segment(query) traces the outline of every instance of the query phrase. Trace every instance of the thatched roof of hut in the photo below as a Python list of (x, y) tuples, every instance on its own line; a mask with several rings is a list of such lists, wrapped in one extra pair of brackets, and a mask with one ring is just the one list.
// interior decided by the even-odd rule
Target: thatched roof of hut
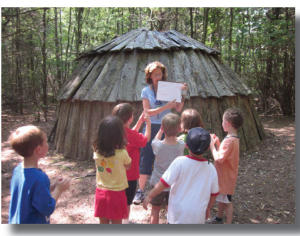
[(177, 31), (173, 30), (161, 32), (157, 31), (152, 31), (145, 29), (137, 29), (127, 33), (108, 42), (82, 55), (85, 56), (91, 54), (100, 54), (106, 52), (131, 51), (135, 49), (150, 50), (166, 50), (187, 49), (200, 50), (206, 53), (211, 54), (220, 54), (217, 50), (210, 48), (199, 42)]
[(142, 88), (146, 86), (144, 69), (149, 62), (159, 60), (168, 68), (168, 81), (175, 82), (186, 82), (189, 87), (189, 92), (188, 97), (195, 97), (199, 96), (203, 98), (242, 95), (249, 95), (251, 92), (247, 87), (229, 67), (222, 64), (216, 55), (220, 54), (217, 50), (210, 48), (199, 42), (174, 30), (163, 32), (151, 31), (144, 29), (138, 29), (129, 32), (87, 52), (81, 55), (79, 63), (71, 79), (62, 90), (58, 98), (60, 100), (67, 100), (98, 101), (105, 102), (128, 101), (141, 101), (140, 95)]

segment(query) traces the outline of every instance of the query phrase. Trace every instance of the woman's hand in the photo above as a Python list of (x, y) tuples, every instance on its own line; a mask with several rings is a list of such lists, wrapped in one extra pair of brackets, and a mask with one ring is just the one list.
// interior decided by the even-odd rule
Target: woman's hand
[(176, 105), (176, 99), (174, 99), (174, 100), (167, 103), (166, 105), (168, 109), (171, 109), (176, 108), (177, 103)]
[(181, 88), (183, 91), (187, 91), (188, 90), (188, 86), (187, 83), (183, 83)]

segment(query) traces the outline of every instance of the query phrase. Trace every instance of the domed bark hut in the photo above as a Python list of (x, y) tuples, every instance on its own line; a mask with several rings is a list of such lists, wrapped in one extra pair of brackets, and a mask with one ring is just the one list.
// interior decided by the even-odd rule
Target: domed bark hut
[(129, 32), (106, 43), (82, 55), (74, 72), (70, 79), (60, 91), (58, 98), (60, 102), (55, 140), (56, 150), (67, 158), (78, 159), (90, 159), (92, 155), (91, 145), (96, 133), (99, 123), (103, 117), (111, 113), (112, 108), (119, 102), (130, 102), (135, 108), (136, 116), (142, 112), (141, 89), (146, 86), (144, 69), (149, 62), (156, 61), (162, 62), (168, 69), (168, 81), (175, 82), (184, 82), (188, 84), (189, 89), (184, 108), (194, 108), (199, 111), (208, 130), (215, 133), (221, 137), (225, 137), (222, 128), (222, 115), (225, 109), (234, 106), (239, 107), (244, 115), (244, 123), (239, 132), (241, 139), (241, 149), (245, 150), (251, 148), (263, 139), (264, 133), (261, 123), (251, 103), (251, 92), (235, 73), (227, 66), (221, 63), (219, 56), (219, 52), (191, 38), (173, 30), (164, 32), (152, 31), (144, 29), (138, 29)]

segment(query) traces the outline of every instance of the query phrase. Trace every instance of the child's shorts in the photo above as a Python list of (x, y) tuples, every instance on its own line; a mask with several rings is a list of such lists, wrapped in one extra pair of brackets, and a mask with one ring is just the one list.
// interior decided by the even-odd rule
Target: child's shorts
[(152, 199), (150, 202), (152, 205), (157, 206), (168, 205), (169, 195), (169, 191), (164, 191), (162, 192)]
[(221, 194), (217, 194), (219, 195), (216, 197), (216, 201), (218, 202), (225, 203), (229, 204), (227, 203), (231, 203), (232, 199), (232, 195)]
[(136, 193), (137, 184), (137, 180), (132, 180), (128, 181), (128, 183), (129, 187), (125, 190), (126, 192), (127, 201), (127, 205), (131, 205), (133, 201), (134, 197)]
[(113, 191), (104, 189), (96, 188), (95, 195), (95, 211), (94, 215), (95, 217), (111, 219), (113, 220), (124, 219), (128, 218), (127, 198), (126, 197), (125, 190), (119, 191)]

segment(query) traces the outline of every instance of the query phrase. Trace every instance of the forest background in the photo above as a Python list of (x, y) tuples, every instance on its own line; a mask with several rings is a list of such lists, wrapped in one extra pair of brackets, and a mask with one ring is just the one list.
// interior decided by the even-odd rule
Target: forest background
[(231, 67), (253, 91), (253, 97), (260, 112), (267, 114), (275, 111), (285, 115), (294, 116), (295, 112), (295, 8), (192, 8), (140, 8), (126, 7), (94, 8), (54, 7), (52, 8), (2, 8), (2, 97), (2, 109), (9, 109), (17, 113), (22, 114), (26, 108), (30, 107), (38, 122), (42, 116), (46, 121), (49, 105), (57, 104), (56, 97), (59, 90), (67, 80), (77, 63), (76, 58), (83, 52), (89, 50), (129, 31), (141, 27), (159, 31), (176, 30), (220, 51), (222, 61)]
[[(268, 8), (264, 7), (254, 8), (233, 7), (229, 8), (210, 7), (206, 8), (135, 8), (131, 7), (101, 8), (50, 7), (46, 8), (7, 8), (1, 8), (2, 104), (2, 140), (1, 161), (2, 181), (1, 226), (7, 223), (10, 197), (9, 188), (13, 168), (22, 160), (14, 154), (6, 141), (10, 131), (22, 124), (37, 124), (49, 134), (55, 123), (55, 109), (58, 105), (57, 96), (59, 90), (68, 79), (77, 63), (76, 58), (82, 53), (131, 30), (142, 27), (154, 30), (176, 30), (220, 51), (220, 59), (231, 67), (252, 90), (255, 103), (263, 123), (267, 138), (253, 150), (241, 154), (239, 174), (239, 183), (237, 187), (234, 220), (235, 224), (295, 224), (296, 214), (295, 196), (296, 189), (295, 116), (295, 8)], [(99, 223), (93, 216), (94, 188), (94, 162), (73, 162), (56, 153), (50, 144), (50, 154), (40, 162), (40, 167), (46, 170), (50, 178), (63, 175), (74, 179), (71, 190), (63, 195), (57, 208), (51, 219), (53, 224), (78, 224)], [(133, 222), (137, 224), (149, 223), (149, 211), (145, 212), (141, 206), (134, 206), (131, 213)], [(165, 210), (161, 217), (161, 222), (166, 223)], [(283, 231), (288, 228), (280, 227)]]

